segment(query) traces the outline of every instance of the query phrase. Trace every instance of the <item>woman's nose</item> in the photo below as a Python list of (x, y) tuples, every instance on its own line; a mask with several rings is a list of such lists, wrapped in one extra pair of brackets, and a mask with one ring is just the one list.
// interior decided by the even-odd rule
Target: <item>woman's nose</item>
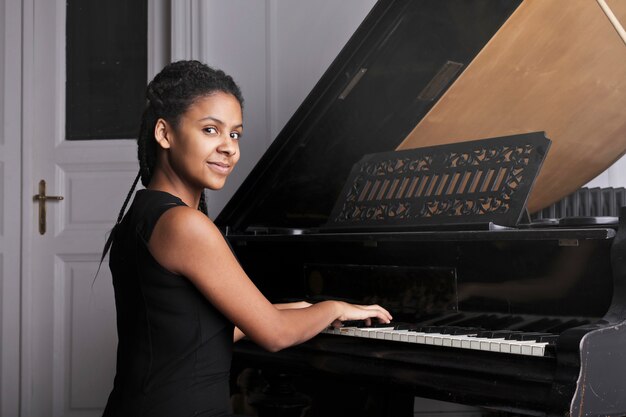
[(224, 139), (218, 148), (218, 151), (226, 155), (231, 156), (235, 155), (237, 151), (238, 146), (236, 141), (229, 136), (224, 138)]

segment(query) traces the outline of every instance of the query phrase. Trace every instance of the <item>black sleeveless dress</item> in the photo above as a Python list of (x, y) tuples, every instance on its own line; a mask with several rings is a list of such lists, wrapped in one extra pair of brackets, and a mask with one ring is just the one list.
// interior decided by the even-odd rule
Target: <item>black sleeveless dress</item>
[(116, 229), (109, 262), (113, 278), (117, 316), (118, 344), (116, 374), (113, 387), (103, 416), (161, 417), (218, 416), (229, 415), (229, 377), (233, 339), (233, 326), (196, 288), (187, 278), (171, 273), (159, 264), (149, 252), (147, 245), (154, 227), (161, 215), (170, 208), (185, 205), (180, 199), (166, 192), (140, 189), (136, 194), (130, 209)]

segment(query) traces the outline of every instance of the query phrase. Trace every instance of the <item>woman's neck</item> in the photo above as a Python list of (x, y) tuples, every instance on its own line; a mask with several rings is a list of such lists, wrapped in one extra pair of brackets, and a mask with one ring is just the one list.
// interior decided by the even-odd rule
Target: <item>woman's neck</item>
[(152, 190), (165, 191), (179, 198), (189, 207), (194, 208), (198, 208), (203, 189), (196, 190), (183, 183), (178, 179), (169, 178), (160, 171), (156, 171), (151, 178), (150, 182), (146, 188)]

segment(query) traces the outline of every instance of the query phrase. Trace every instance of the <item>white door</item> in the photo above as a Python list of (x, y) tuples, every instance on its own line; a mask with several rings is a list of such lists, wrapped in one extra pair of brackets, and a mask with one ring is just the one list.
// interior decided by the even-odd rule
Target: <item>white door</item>
[[(22, 284), (22, 320), (21, 417), (100, 416), (114, 377), (116, 339), (114, 302), (108, 265), (105, 261), (95, 282), (94, 277), (105, 240), (138, 169), (135, 142), (131, 140), (65, 140), (65, 26), (66, 0), (23, 0), (23, 107), (22, 144), (23, 185), (22, 206), (23, 211)], [(45, 180), (47, 196), (63, 196), (63, 200), (46, 201), (45, 235), (40, 233), (39, 203), (32, 197), (38, 194), (40, 180)]]

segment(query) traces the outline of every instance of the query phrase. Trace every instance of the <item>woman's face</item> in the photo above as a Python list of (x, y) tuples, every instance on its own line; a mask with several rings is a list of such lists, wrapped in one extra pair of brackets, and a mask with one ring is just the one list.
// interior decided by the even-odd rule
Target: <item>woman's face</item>
[(226, 179), (239, 159), (239, 139), (242, 133), (242, 111), (239, 102), (233, 95), (222, 92), (216, 92), (197, 99), (180, 118), (178, 127), (172, 131), (172, 137), (168, 154), (169, 162), (174, 171), (185, 184), (194, 188), (207, 188), (215, 190), (220, 189), (224, 186)]

